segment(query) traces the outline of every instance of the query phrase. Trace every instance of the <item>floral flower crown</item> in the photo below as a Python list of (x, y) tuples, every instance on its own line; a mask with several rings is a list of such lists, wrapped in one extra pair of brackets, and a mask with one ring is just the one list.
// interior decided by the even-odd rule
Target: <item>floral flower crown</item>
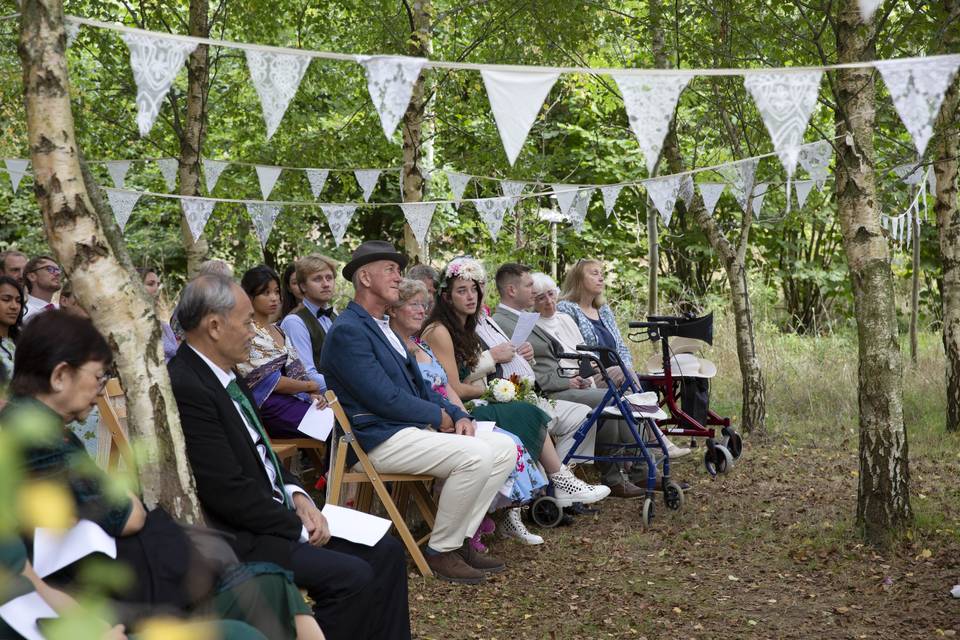
[(482, 286), (486, 283), (486, 277), (484, 267), (478, 260), (467, 256), (464, 256), (453, 259), (446, 267), (442, 275), (440, 289), (444, 289), (448, 285), (449, 279), (458, 278), (475, 281)]

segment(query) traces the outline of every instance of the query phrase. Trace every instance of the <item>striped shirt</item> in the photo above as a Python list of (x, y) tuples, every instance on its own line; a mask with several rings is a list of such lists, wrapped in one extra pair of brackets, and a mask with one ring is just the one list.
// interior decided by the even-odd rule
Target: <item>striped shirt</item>
[[(490, 316), (485, 315), (479, 320), (476, 330), (478, 336), (488, 349), (511, 341)], [(508, 378), (513, 374), (517, 374), (522, 377), (536, 377), (529, 362), (517, 354), (508, 362), (498, 365), (502, 370), (502, 377)]]

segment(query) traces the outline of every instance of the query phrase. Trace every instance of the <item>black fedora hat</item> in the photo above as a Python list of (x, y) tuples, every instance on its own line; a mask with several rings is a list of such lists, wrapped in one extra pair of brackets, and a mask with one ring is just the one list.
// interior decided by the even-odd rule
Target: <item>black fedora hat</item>
[(342, 269), (342, 275), (347, 280), (351, 280), (357, 269), (369, 263), (381, 260), (388, 260), (398, 263), (401, 269), (405, 268), (408, 261), (407, 257), (395, 249), (391, 243), (385, 241), (371, 240), (363, 243), (353, 251), (351, 259)]

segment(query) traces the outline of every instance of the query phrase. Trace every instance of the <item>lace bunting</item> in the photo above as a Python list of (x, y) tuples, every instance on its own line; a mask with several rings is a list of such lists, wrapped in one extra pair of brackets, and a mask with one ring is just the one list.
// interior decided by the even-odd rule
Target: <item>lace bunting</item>
[(575, 192), (575, 198), (569, 213), (571, 222), (574, 228), (578, 233), (582, 231), (585, 223), (585, 220), (594, 189), (586, 188)]
[(120, 160), (118, 161), (109, 161), (105, 163), (109, 174), (116, 188), (121, 189), (125, 187), (125, 178), (132, 162), (128, 160)]
[(252, 202), (246, 204), (247, 211), (254, 225), (255, 232), (261, 243), (261, 247), (265, 247), (275, 222), (280, 210), (280, 205), (264, 202), (256, 203)]
[(828, 168), (833, 152), (833, 148), (830, 142), (825, 140), (815, 142), (803, 145), (800, 150), (798, 158), (800, 163), (817, 185), (818, 189), (822, 191), (825, 185), (828, 174)]
[(136, 103), (138, 111), (137, 122), (141, 137), (145, 137), (151, 129), (159, 112), (163, 100), (186, 59), (197, 48), (197, 43), (141, 33), (125, 33), (120, 36), (128, 47), (130, 54), (130, 64), (137, 89)]
[(181, 209), (190, 229), (194, 242), (200, 237), (211, 215), (216, 201), (190, 197), (181, 199)]
[(814, 184), (814, 180), (799, 180), (794, 182), (796, 196), (797, 200), (798, 208), (802, 209)]
[(19, 159), (5, 159), (4, 161), (11, 184), (13, 192), (17, 192), (22, 179), (26, 174), (29, 163), (29, 160)]
[(355, 205), (320, 205), (327, 219), (328, 224), (337, 246), (339, 246), (342, 242), (350, 222), (357, 208)]
[(628, 75), (612, 75), (622, 95), (630, 124), (645, 159), (648, 173), (652, 175), (661, 151), (663, 142), (669, 130), (680, 95), (694, 75), (685, 73), (672, 74)]
[(472, 200), (472, 201), (486, 226), (493, 240), (495, 241), (500, 232), (505, 214), (513, 199), (504, 195), (503, 197), (499, 197), (479, 199)]
[(403, 203), (400, 205), (406, 220), (410, 227), (420, 247), (424, 246), (427, 233), (436, 207), (436, 203)]
[(445, 171), (451, 193), (451, 198), (454, 202), (454, 207), (458, 209), (467, 185), (471, 179), (470, 175), (452, 171)]
[(646, 181), (644, 185), (651, 200), (661, 216), (664, 226), (669, 226), (673, 213), (676, 201), (678, 198), (682, 176), (677, 175), (673, 176), (667, 176)]
[(212, 193), (223, 171), (229, 166), (228, 162), (207, 159), (203, 159), (203, 164), (206, 188), (208, 194)]
[(605, 215), (609, 218), (614, 209), (618, 198), (623, 188), (623, 185), (608, 185), (600, 188), (603, 198)]
[(354, 171), (355, 178), (362, 190), (362, 195), (364, 202), (368, 202), (377, 183), (382, 170), (376, 169), (358, 169)]
[(179, 166), (179, 161), (174, 158), (161, 158), (156, 161), (159, 169), (164, 179), (168, 193), (176, 190), (177, 181)]
[(247, 49), (245, 52), (247, 64), (252, 81), (260, 99), (267, 132), (267, 141), (272, 137), (279, 125), (287, 108), (294, 97), (311, 60), (309, 56)]
[(380, 56), (360, 56), (356, 59), (365, 68), (368, 90), (372, 101), (379, 115), (383, 130), (388, 140), (392, 137), (410, 102), (414, 86), (426, 61), (425, 59), (399, 56), (394, 57)]
[(138, 201), (141, 194), (138, 192), (118, 189), (104, 188), (110, 206), (120, 231), (123, 232), (134, 207)]
[(960, 67), (960, 55), (956, 55), (923, 60), (891, 61), (878, 61), (876, 65), (890, 93), (895, 107), (902, 121), (913, 139), (918, 154), (922, 157), (933, 133), (934, 125), (944, 97), (954, 75)]
[(262, 196), (264, 200), (268, 199), (282, 171), (282, 167), (266, 165), (256, 165), (255, 167)]
[(699, 189), (704, 206), (709, 216), (713, 216), (717, 204), (726, 187), (726, 183), (712, 183), (704, 182), (697, 185)]

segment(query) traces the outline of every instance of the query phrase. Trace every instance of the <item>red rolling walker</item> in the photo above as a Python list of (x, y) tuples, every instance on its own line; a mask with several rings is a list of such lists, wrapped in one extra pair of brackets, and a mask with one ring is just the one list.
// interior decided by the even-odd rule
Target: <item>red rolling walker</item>
[[(629, 328), (643, 330), (629, 334), (630, 339), (637, 342), (643, 341), (660, 342), (661, 348), (663, 371), (662, 375), (638, 375), (644, 387), (657, 392), (660, 398), (660, 404), (670, 416), (666, 419), (657, 420), (657, 424), (666, 436), (687, 436), (705, 439), (707, 449), (704, 455), (704, 466), (711, 476), (729, 472), (742, 454), (742, 438), (733, 427), (730, 418), (721, 416), (706, 407), (706, 419), (701, 422), (684, 410), (676, 397), (682, 385), (693, 379), (674, 376), (671, 367), (672, 354), (669, 342), (669, 337), (679, 337), (700, 340), (712, 345), (713, 339), (713, 313), (702, 317), (688, 316), (648, 316), (646, 322), (635, 321), (629, 323)], [(715, 427), (719, 428), (721, 437), (717, 439)]]

